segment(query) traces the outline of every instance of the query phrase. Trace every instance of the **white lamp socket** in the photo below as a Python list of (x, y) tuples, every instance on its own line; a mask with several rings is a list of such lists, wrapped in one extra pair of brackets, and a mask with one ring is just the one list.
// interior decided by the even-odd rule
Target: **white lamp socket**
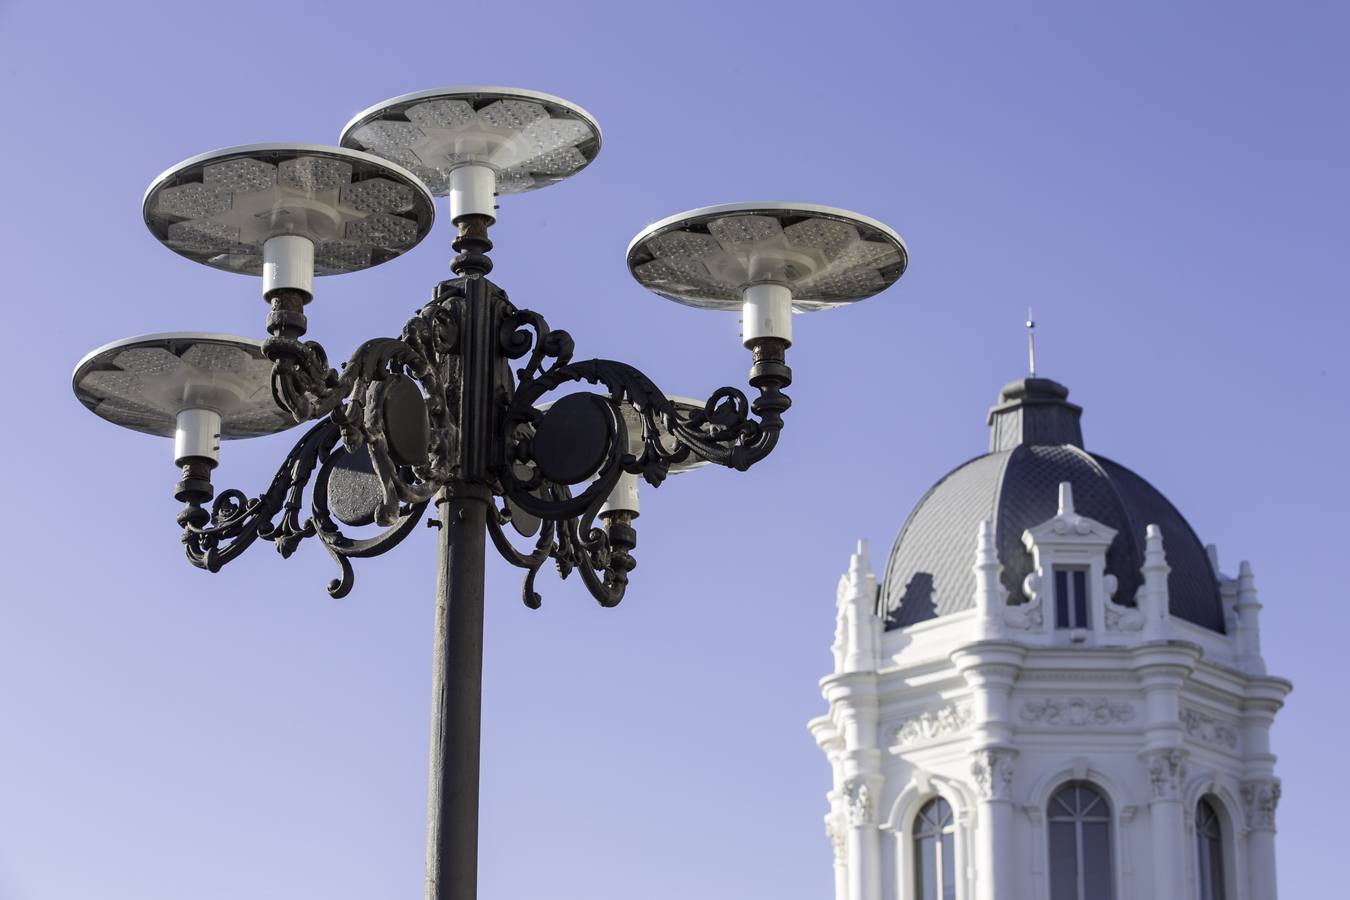
[(624, 471), (615, 486), (611, 491), (605, 503), (600, 510), (601, 515), (612, 512), (630, 512), (635, 518), (640, 514), (639, 491), (640, 477)]
[(183, 409), (177, 414), (174, 447), (174, 459), (176, 465), (183, 465), (188, 458), (202, 458), (209, 459), (213, 465), (219, 463), (221, 416), (212, 409)]
[(264, 296), (269, 298), (274, 290), (293, 289), (302, 291), (308, 296), (313, 297), (314, 245), (308, 238), (295, 235), (279, 235), (265, 240), (263, 248), (264, 260), (263, 264)]
[(457, 223), (461, 217), (468, 215), (478, 215), (485, 216), (495, 222), (495, 173), (493, 169), (483, 165), (470, 164), (457, 167), (450, 172), (450, 191), (449, 198), (452, 223)]
[(749, 347), (754, 340), (761, 338), (773, 338), (780, 339), (790, 344), (792, 336), (791, 313), (792, 296), (789, 287), (774, 283), (749, 285), (743, 293), (742, 330), (743, 343)]

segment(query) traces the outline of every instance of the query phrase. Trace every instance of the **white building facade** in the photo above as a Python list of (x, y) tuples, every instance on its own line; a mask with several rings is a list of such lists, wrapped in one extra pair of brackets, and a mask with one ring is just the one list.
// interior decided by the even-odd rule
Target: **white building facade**
[(1127, 468), (1084, 450), (1077, 408), (1061, 385), (1034, 377), (1006, 386), (990, 415), (990, 452), (954, 470), (927, 494), (905, 523), (878, 584), (863, 543), (840, 582), (833, 672), (820, 682), (830, 710), (809, 724), (833, 771), (825, 829), (833, 847), (837, 900), (1276, 900), (1275, 815), (1280, 793), (1268, 733), (1291, 684), (1268, 674), (1261, 654), (1258, 598), (1250, 566), (1243, 561), (1235, 578), (1220, 574), (1217, 558), (1164, 497)]

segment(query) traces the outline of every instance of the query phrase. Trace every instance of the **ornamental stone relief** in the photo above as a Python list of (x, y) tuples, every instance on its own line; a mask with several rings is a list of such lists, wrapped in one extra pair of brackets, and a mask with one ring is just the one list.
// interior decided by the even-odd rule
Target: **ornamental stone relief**
[(1176, 799), (1180, 796), (1181, 784), (1185, 777), (1185, 751), (1178, 749), (1151, 750), (1146, 756), (1153, 797), (1157, 799)]
[(1238, 729), (1216, 717), (1188, 708), (1182, 708), (1180, 718), (1187, 735), (1200, 742), (1221, 746), (1230, 749), (1236, 749), (1238, 742)]
[(1062, 699), (1052, 698), (1029, 701), (1021, 707), (1021, 717), (1025, 722), (1052, 726), (1067, 725), (1079, 727), (1127, 724), (1135, 718), (1135, 710), (1132, 705), (1102, 697), (1074, 697)]
[(1144, 615), (1137, 609), (1117, 604), (1113, 600), (1107, 599), (1105, 607), (1105, 623), (1108, 631), (1141, 631), (1144, 623)]
[(1280, 782), (1274, 780), (1256, 780), (1241, 783), (1241, 795), (1248, 827), (1255, 829), (1273, 830), (1275, 826), (1275, 813), (1281, 794)]
[(841, 816), (830, 815), (825, 818), (825, 826), (826, 834), (831, 843), (835, 864), (843, 864), (846, 860), (846, 833), (844, 824)]
[(849, 825), (856, 827), (867, 825), (873, 823), (874, 804), (870, 789), (864, 781), (854, 781), (847, 786), (845, 794), (846, 809)]
[(895, 745), (904, 746), (949, 736), (960, 732), (969, 727), (973, 719), (972, 710), (967, 706), (959, 704), (949, 704), (936, 710), (928, 711), (902, 720), (895, 731)]
[(973, 752), (970, 770), (978, 795), (985, 800), (1010, 800), (1016, 751), (1005, 749), (982, 749)]
[(1023, 582), (1022, 589), (1027, 601), (1020, 604), (1009, 604), (1004, 611), (1005, 621), (1011, 628), (1033, 631), (1039, 631), (1043, 629), (1044, 622), (1041, 592), (1042, 578), (1034, 572), (1027, 575)]

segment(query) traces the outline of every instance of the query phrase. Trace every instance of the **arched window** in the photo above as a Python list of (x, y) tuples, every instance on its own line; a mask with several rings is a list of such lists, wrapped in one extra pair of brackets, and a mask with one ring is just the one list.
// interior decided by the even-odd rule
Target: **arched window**
[(1113, 879), (1110, 844), (1110, 811), (1106, 799), (1094, 785), (1083, 782), (1070, 782), (1052, 795), (1048, 810), (1051, 900), (1111, 900)]
[(1197, 806), (1195, 821), (1198, 850), (1198, 879), (1200, 900), (1224, 900), (1224, 869), (1222, 851), (1223, 840), (1220, 820), (1217, 811), (1207, 798), (1201, 798)]
[(955, 822), (951, 806), (943, 798), (935, 798), (924, 805), (917, 815), (913, 828), (915, 885), (915, 900), (956, 900), (955, 851)]

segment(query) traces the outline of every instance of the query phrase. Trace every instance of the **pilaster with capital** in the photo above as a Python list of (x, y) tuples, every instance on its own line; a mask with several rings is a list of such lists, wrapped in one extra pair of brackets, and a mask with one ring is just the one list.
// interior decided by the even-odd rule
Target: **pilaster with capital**
[(876, 584), (865, 541), (860, 541), (850, 561), (850, 568), (840, 579), (837, 600), (839, 614), (834, 651), (836, 672), (822, 681), (823, 694), (830, 704), (829, 722), (837, 741), (835, 777), (831, 816), (827, 821), (827, 831), (837, 850), (842, 833), (843, 867), (835, 870), (839, 900), (880, 900), (881, 870), (881, 847), (876, 808), (884, 786), (879, 741), (879, 713), (877, 672), (880, 662), (882, 620), (875, 614)]
[(843, 790), (844, 774), (843, 760), (844, 740), (831, 716), (826, 715), (815, 718), (809, 723), (808, 728), (829, 762), (832, 773), (832, 788), (827, 794), (828, 810), (824, 818), (825, 834), (831, 845), (835, 880), (835, 900), (848, 900), (847, 845), (847, 829)]
[(1274, 774), (1275, 755), (1271, 752), (1269, 735), (1274, 718), (1291, 688), (1289, 682), (1275, 677), (1257, 677), (1248, 681), (1242, 707), (1242, 743), (1244, 772), (1240, 789), (1246, 827), (1249, 891), (1249, 897), (1276, 900), (1277, 892), (1275, 845), (1275, 815), (1280, 795), (1280, 783)]
[(1132, 664), (1144, 692), (1146, 711), (1146, 735), (1140, 761), (1150, 784), (1151, 796), (1149, 809), (1152, 844), (1152, 896), (1163, 898), (1176, 897), (1178, 886), (1187, 883), (1187, 843), (1185, 837), (1185, 811), (1181, 796), (1185, 777), (1187, 753), (1184, 744), (1184, 729), (1180, 719), (1180, 694), (1185, 681), (1193, 671), (1201, 655), (1200, 647), (1175, 641), (1170, 643), (1155, 642), (1138, 645), (1131, 650)]
[(1245, 780), (1241, 786), (1241, 795), (1246, 823), (1249, 829), (1275, 831), (1275, 813), (1281, 794), (1281, 785), (1277, 779)]
[(1006, 803), (1012, 801), (1012, 787), (1017, 751), (1005, 748), (985, 748), (974, 751), (971, 755), (970, 772), (976, 793), (980, 800), (987, 803), (1000, 802)]
[(1000, 887), (1005, 892), (1019, 877), (1014, 834), (1016, 806), (1013, 802), (1013, 785), (1017, 751), (1004, 747), (986, 747), (972, 751), (969, 774), (979, 801), (979, 813), (982, 823), (975, 833), (975, 895), (978, 900), (998, 900)]
[(1185, 778), (1187, 751), (1177, 748), (1147, 751), (1145, 757), (1151, 788), (1153, 801), (1180, 801), (1181, 789)]
[(1243, 780), (1240, 791), (1247, 828), (1249, 897), (1276, 900), (1278, 889), (1275, 850), (1275, 814), (1281, 792), (1279, 780), (1271, 778)]
[(996, 900), (996, 886), (1014, 884), (1018, 878), (1012, 796), (1017, 752), (1013, 748), (1013, 727), (1011, 695), (1027, 652), (1023, 645), (1004, 640), (982, 640), (956, 649), (951, 659), (971, 690), (973, 721), (970, 760), (970, 779), (979, 800), (979, 816), (982, 824), (975, 832), (974, 853), (975, 895), (978, 900)]

